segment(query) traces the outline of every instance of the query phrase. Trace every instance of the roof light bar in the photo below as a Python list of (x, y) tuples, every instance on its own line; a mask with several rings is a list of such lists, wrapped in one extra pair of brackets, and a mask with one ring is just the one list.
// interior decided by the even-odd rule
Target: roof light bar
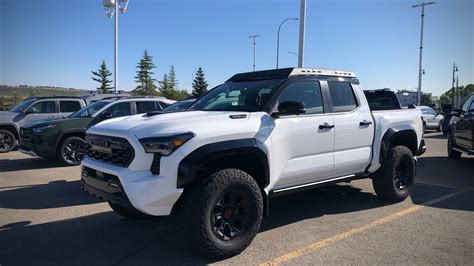
[(356, 76), (354, 72), (345, 71), (331, 70), (326, 69), (306, 68), (294, 68), (291, 72), (289, 76), (302, 75), (312, 75), (325, 76), (329, 76), (348, 77), (355, 78)]

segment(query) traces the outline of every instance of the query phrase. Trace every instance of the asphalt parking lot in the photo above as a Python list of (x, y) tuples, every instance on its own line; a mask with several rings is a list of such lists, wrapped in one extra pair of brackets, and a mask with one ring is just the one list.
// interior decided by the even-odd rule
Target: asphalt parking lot
[(80, 190), (80, 167), (63, 167), (51, 161), (29, 157), (18, 152), (0, 154), (0, 265), (46, 264), (51, 265), (93, 265), (191, 264), (305, 264), (473, 264), (474, 257), (474, 156), (464, 156), (459, 160), (448, 160), (446, 152), (446, 140), (440, 133), (430, 133), (425, 136), (428, 151), (418, 161), (418, 174), (414, 192), (408, 200), (397, 204), (388, 204), (375, 197), (370, 180), (361, 180), (274, 198), (270, 203), (270, 215), (264, 220), (261, 230), (252, 244), (244, 253), (223, 261), (208, 260), (201, 257), (188, 245), (175, 219), (171, 217), (137, 221), (121, 219), (113, 213), (106, 203), (101, 202)]

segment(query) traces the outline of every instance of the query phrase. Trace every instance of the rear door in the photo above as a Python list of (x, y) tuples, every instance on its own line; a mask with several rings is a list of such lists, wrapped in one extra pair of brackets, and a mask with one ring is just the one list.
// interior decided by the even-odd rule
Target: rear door
[[(309, 79), (292, 81), (283, 88), (280, 95), (277, 98), (275, 109), (282, 102), (290, 101), (303, 102), (306, 108), (306, 113), (298, 115), (294, 115), (280, 116), (274, 120), (274, 127), (271, 135), (272, 143), (275, 143), (272, 153), (272, 174), (278, 178), (274, 188), (279, 189), (307, 183), (328, 178), (333, 174), (334, 162), (333, 157), (334, 131), (332, 127), (333, 123), (331, 116), (325, 113), (320, 83), (315, 80)], [(320, 125), (327, 125), (327, 128), (320, 127)]]
[(59, 103), (59, 115), (62, 116), (67, 116), (81, 109), (82, 107), (79, 100), (60, 100)]
[(136, 114), (148, 113), (149, 112), (161, 110), (161, 106), (160, 108), (157, 101), (137, 101), (135, 102), (136, 108)]
[(340, 176), (364, 172), (370, 161), (372, 152), (372, 146), (374, 135), (374, 126), (373, 119), (364, 95), (358, 85), (345, 81), (328, 81), (323, 84), (329, 95), (331, 110), (330, 110), (334, 123), (335, 140), (334, 145), (334, 163), (335, 163), (334, 176)]

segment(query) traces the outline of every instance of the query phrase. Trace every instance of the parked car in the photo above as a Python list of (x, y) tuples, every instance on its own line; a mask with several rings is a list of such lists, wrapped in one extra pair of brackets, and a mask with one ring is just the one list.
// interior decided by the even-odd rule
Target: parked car
[(474, 94), (472, 94), (465, 102), (460, 110), (453, 110), (452, 113), (453, 117), (450, 123), (448, 133), (448, 157), (454, 159), (459, 159), (463, 153), (467, 154), (472, 155), (474, 154)]
[(0, 153), (9, 152), (15, 148), (19, 139), (19, 128), (25, 124), (37, 121), (57, 119), (70, 114), (79, 110), (86, 105), (86, 102), (82, 99), (78, 97), (33, 97), (22, 102), (9, 111), (0, 112)]
[(406, 109), (371, 112), (358, 80), (353, 72), (302, 68), (282, 69), (236, 74), (225, 83), (213, 89), (200, 98), (184, 112), (149, 114), (109, 120), (88, 128), (85, 141), (90, 145), (82, 165), (82, 186), (84, 190), (106, 201), (117, 214), (130, 218), (176, 214), (181, 216), (188, 239), (200, 250), (215, 257), (228, 257), (242, 252), (252, 241), (259, 229), (263, 216), (267, 215), (270, 197), (313, 187), (362, 178), (372, 178), (375, 191), (380, 198), (392, 202), (402, 201), (410, 194), (416, 173), (415, 157), (425, 151), (422, 130), (421, 112), (416, 109)]
[(89, 94), (85, 94), (80, 96), (81, 98), (85, 100), (87, 104), (89, 104), (102, 100), (116, 100), (121, 98), (130, 97), (132, 96), (128, 93), (121, 91), (117, 93), (102, 93), (92, 92)]
[(416, 108), (421, 110), (423, 118), (423, 124), (424, 130), (428, 129), (429, 130), (436, 130), (439, 132), (443, 131), (442, 130), (443, 122), (444, 117), (429, 106), (418, 106)]
[(66, 165), (79, 165), (83, 158), (85, 153), (85, 144), (84, 139), (87, 128), (106, 119), (163, 110), (163, 105), (166, 106), (175, 102), (162, 98), (130, 98), (115, 100), (105, 100), (99, 101), (87, 106), (75, 113), (64, 119), (34, 123), (22, 126), (20, 132), (21, 141), (20, 152), (37, 157), (56, 158)]
[(167, 107), (162, 111), (167, 112), (174, 112), (183, 111), (185, 110), (197, 100), (195, 99), (187, 99), (175, 103)]

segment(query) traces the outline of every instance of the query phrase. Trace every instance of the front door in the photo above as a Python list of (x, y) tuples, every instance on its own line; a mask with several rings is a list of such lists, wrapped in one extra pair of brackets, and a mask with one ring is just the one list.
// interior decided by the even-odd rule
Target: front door
[(19, 121), (19, 125), (23, 125), (27, 123), (60, 118), (59, 112), (58, 112), (55, 100), (42, 100), (35, 103), (26, 110), (25, 109), (25, 114), (24, 118)]
[(323, 106), (323, 99), (319, 82), (314, 80), (302, 80), (298, 81), (294, 81), (286, 85), (279, 96), (274, 108), (275, 111), (279, 103), (288, 101), (303, 102), (307, 111), (303, 114), (295, 115), (281, 116), (275, 119), (275, 126), (271, 136), (272, 143), (274, 143), (272, 151), (272, 175), (276, 177), (275, 189), (284, 188), (324, 179), (332, 175), (334, 168), (333, 152), (334, 138), (333, 122), (331, 116), (326, 114)]
[(474, 111), (474, 94), (466, 101), (462, 107), (461, 115), (458, 120), (455, 124), (456, 129), (455, 130), (455, 140), (456, 144), (460, 145), (466, 148), (473, 149), (473, 137)]

